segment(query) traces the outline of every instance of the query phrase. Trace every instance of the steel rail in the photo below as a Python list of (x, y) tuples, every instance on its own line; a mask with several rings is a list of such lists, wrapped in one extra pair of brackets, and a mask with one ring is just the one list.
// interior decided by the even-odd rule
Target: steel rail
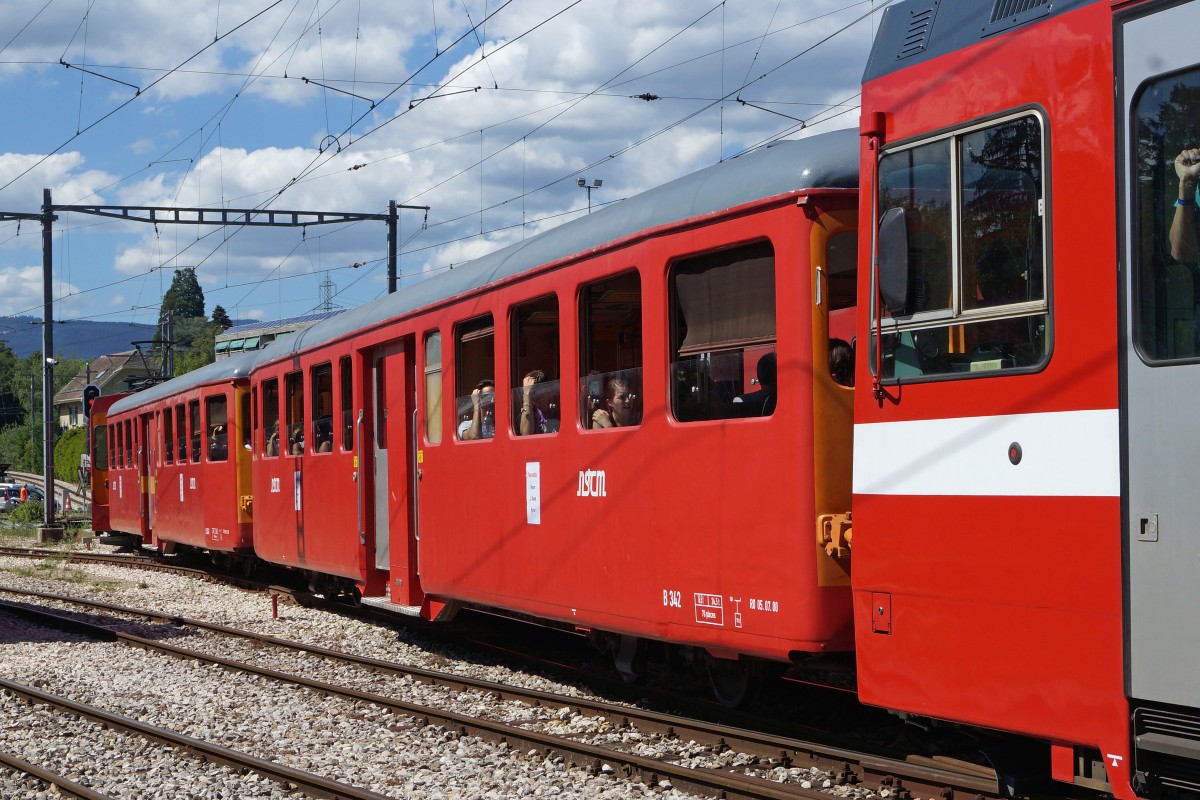
[[(626, 777), (638, 776), (652, 786), (665, 779), (678, 788), (748, 800), (829, 800), (826, 794), (747, 775), (707, 769), (696, 769), (622, 752), (441, 709), (424, 706), (205, 654), (93, 625), (40, 610), (0, 602), (0, 609), (37, 620), (46, 625), (66, 628), (103, 640), (116, 640), (169, 655), (221, 666), (230, 670), (294, 684), (332, 696), (370, 703), (414, 719), (419, 726), (435, 724), (459, 736), (470, 736), (542, 752), (547, 758), (562, 755), (575, 765), (596, 772), (606, 763), (615, 763)], [(353, 787), (280, 766), (267, 761), (71, 701), (0, 678), (0, 687), (38, 702), (51, 704), (114, 726), (200, 752), (211, 759), (240, 768), (251, 768), (278, 780), (292, 782), (323, 797), (382, 798), (373, 793), (352, 794)]]
[(58, 794), (83, 800), (114, 800), (109, 796), (101, 793), (71, 780), (60, 774), (26, 761), (11, 753), (0, 751), (0, 763), (14, 770), (25, 773), (52, 786), (56, 787)]
[[(619, 725), (697, 741), (720, 751), (730, 749), (755, 754), (783, 767), (800, 764), (840, 774), (843, 780), (893, 787), (894, 794), (902, 794), (896, 781), (908, 780), (910, 789), (923, 789), (933, 793), (958, 792), (996, 797), (1001, 793), (996, 774), (981, 766), (948, 760), (903, 761), (742, 728), (712, 724), (638, 708), (533, 690), (398, 664), (178, 616), (40, 592), (0, 589), (4, 592), (81, 605), (231, 636), (387, 673), (407, 676), (422, 682), (461, 691), (479, 691), (504, 700), (515, 700), (536, 706), (565, 707), (578, 713), (614, 719)], [(422, 717), (447, 714), (446, 725), (461, 726), (464, 720), (456, 715), (273, 671), (99, 627), (100, 631), (136, 646), (155, 648), (179, 657), (198, 659), (240, 671), (250, 670), (277, 680), (288, 680), (318, 691), (381, 704), (400, 712)], [(502, 726), (502, 731), (485, 731), (485, 736), (513, 739), (512, 726)], [(536, 739), (528, 743), (538, 747), (554, 746)], [(604, 757), (613, 761), (615, 751), (603, 749)], [(80, 622), (85, 633), (94, 626)]]

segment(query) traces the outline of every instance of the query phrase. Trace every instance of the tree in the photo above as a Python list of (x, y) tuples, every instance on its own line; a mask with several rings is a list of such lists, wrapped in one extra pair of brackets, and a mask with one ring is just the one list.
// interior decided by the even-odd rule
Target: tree
[(86, 452), (88, 440), (88, 427), (71, 428), (64, 432), (56, 438), (54, 455), (55, 463), (55, 475), (58, 480), (73, 484), (77, 482), (81, 455)]
[[(175, 376), (181, 375), (213, 362), (215, 358), (215, 336), (223, 330), (216, 323), (210, 323), (201, 327), (190, 335), (189, 343), (186, 348), (176, 347)], [(177, 335), (176, 342), (180, 341)]]
[(219, 325), (222, 332), (233, 326), (233, 323), (223, 306), (218, 304), (214, 308), (211, 316), (211, 320), (214, 325)]
[(205, 298), (196, 276), (195, 267), (185, 267), (176, 270), (170, 286), (164, 296), (160, 311), (159, 320), (160, 326), (165, 320), (169, 311), (173, 320), (191, 317), (205, 317)]

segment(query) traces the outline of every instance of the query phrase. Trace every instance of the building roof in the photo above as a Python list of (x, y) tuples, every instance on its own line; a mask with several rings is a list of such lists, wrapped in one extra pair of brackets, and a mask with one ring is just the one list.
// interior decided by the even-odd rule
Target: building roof
[(90, 368), (90, 382), (101, 388), (103, 394), (111, 394), (128, 391), (128, 387), (118, 382), (114, 384), (114, 380), (131, 373), (144, 374), (159, 372), (162, 360), (158, 355), (140, 354), (136, 349), (108, 355), (104, 355), (90, 360), (89, 366), (77, 373), (54, 397), (54, 403), (81, 401), (83, 388), (88, 382), (88, 373)]
[(333, 311), (319, 312), (283, 319), (243, 323), (230, 327), (217, 336), (218, 340), (224, 340), (263, 331), (273, 331), (282, 328), (311, 324), (339, 314), (341, 310)]

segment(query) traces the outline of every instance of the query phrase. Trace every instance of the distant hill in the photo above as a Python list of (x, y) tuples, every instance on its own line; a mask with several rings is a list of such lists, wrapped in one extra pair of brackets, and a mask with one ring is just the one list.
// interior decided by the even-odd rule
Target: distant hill
[[(126, 351), (134, 349), (132, 342), (153, 339), (157, 325), (122, 322), (70, 321), (56, 324), (53, 333), (53, 348), (56, 354), (71, 358), (90, 359), (102, 355)], [(23, 358), (42, 350), (42, 319), (27, 317), (0, 317), (0, 341), (5, 341), (18, 357)]]

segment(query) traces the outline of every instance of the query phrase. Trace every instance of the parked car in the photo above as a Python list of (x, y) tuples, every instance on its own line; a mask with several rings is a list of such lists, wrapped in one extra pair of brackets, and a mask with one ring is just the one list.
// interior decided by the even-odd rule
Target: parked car
[[(21, 487), (26, 486), (28, 498), (44, 504), (45, 495), (41, 487), (30, 484), (18, 484), (6, 483), (0, 485), (0, 511), (11, 511), (21, 503)], [(61, 511), (61, 501), (56, 498), (54, 502), (55, 513)]]
[(10, 511), (20, 504), (20, 484), (0, 484), (0, 511)]

